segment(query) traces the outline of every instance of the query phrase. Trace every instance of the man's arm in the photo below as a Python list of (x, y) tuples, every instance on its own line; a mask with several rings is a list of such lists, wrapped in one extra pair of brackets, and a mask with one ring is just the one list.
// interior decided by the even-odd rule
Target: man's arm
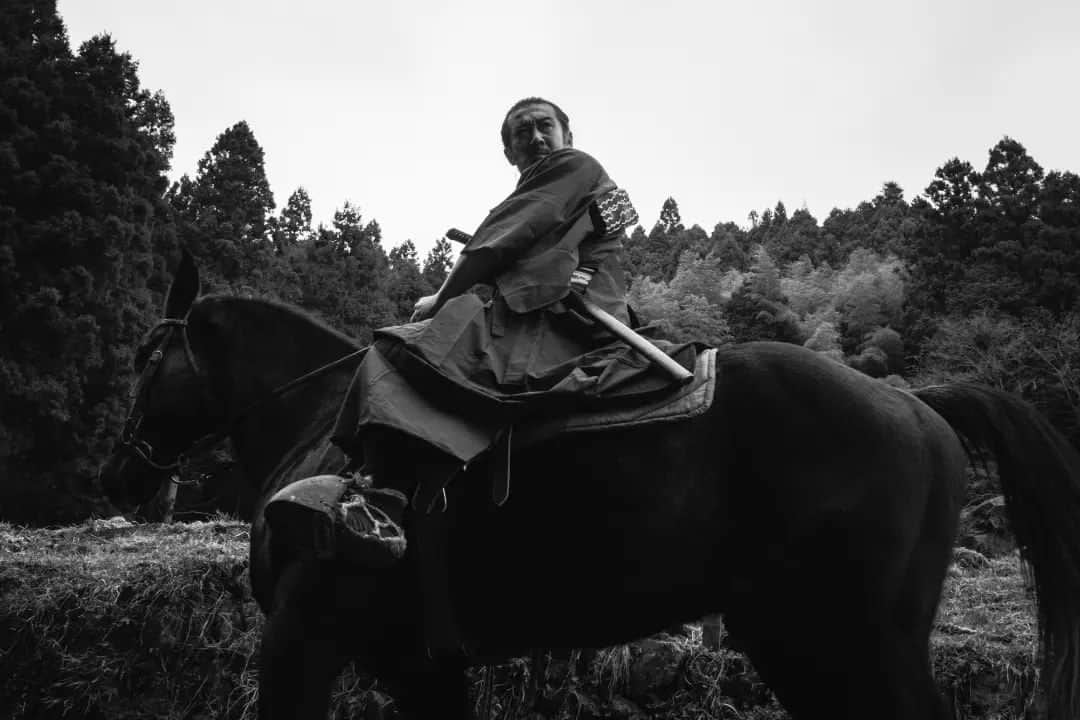
[(431, 317), (449, 300), (467, 291), (476, 283), (493, 283), (496, 275), (525, 253), (536, 250), (535, 241), (566, 222), (598, 188), (602, 181), (614, 187), (599, 164), (591, 156), (570, 147), (553, 153), (523, 174), (515, 191), (490, 213), (467, 244), (438, 292), (417, 301), (411, 320), (415, 322)]
[(462, 294), (478, 283), (490, 282), (496, 267), (497, 258), (495, 253), (483, 248), (474, 252), (460, 255), (438, 291), (433, 295), (420, 298), (415, 305), (411, 321), (416, 322), (430, 318), (449, 300)]

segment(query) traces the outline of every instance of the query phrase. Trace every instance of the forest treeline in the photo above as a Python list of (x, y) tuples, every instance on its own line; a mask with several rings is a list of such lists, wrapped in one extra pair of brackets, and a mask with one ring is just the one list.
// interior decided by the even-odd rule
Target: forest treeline
[[(72, 49), (53, 0), (13, 0), (0, 8), (0, 519), (18, 522), (65, 522), (108, 509), (90, 492), (90, 481), (113, 444), (127, 408), (134, 347), (159, 316), (165, 289), (182, 247), (198, 260), (206, 291), (273, 297), (298, 305), (365, 343), (374, 328), (406, 320), (416, 298), (438, 287), (454, 259), (450, 244), (440, 237), (422, 259), (411, 240), (384, 239), (377, 221), (345, 201), (329, 224), (313, 225), (310, 197), (301, 186), (278, 208), (265, 175), (263, 149), (244, 120), (224, 129), (190, 176), (168, 181), (175, 123), (165, 95), (141, 87), (136, 60), (103, 35)], [(945, 160), (921, 194), (911, 199), (892, 181), (854, 209), (835, 209), (821, 222), (803, 208), (790, 213), (783, 203), (711, 229), (683, 225), (675, 199), (666, 200), (655, 224), (633, 230), (624, 255), (636, 314), (674, 339), (699, 339), (718, 344), (765, 338), (800, 344), (895, 384), (972, 380), (1019, 392), (1039, 406), (1076, 441), (1080, 437), (1080, 177), (1071, 172), (1045, 171), (1014, 138), (1003, 137), (980, 168), (957, 158)]]

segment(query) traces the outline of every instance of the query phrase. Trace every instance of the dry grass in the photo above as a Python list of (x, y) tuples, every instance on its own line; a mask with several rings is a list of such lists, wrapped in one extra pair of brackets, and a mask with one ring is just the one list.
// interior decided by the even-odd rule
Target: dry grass
[(934, 670), (940, 685), (952, 694), (955, 702), (964, 712), (964, 717), (1004, 720), (1039, 715), (1035, 691), (1039, 675), (1036, 662), (1037, 630), (1035, 610), (1026, 576), (1022, 573), (1017, 554), (1012, 554), (988, 560), (975, 554), (975, 563), (964, 559), (973, 557), (969, 552), (959, 552), (944, 591), (939, 617), (932, 637)]
[(111, 524), (107, 521), (95, 521), (79, 526), (50, 530), (28, 530), (0, 524), (0, 584), (5, 652), (0, 664), (8, 679), (0, 696), (0, 713), (13, 717), (97, 717), (120, 718), (244, 717), (254, 695), (255, 681), (250, 662), (261, 624), (246, 581), (246, 525), (223, 521), (168, 526)]
[[(100, 521), (61, 529), (35, 530), (0, 524), (0, 673), (5, 679), (0, 692), (0, 718), (26, 718), (203, 718), (254, 719), (256, 651), (263, 620), (250, 594), (247, 578), (247, 525), (225, 519), (186, 525), (130, 525)], [(495, 717), (598, 718), (733, 718), (775, 720), (786, 717), (744, 658), (733, 651), (708, 652), (701, 645), (699, 628), (688, 637), (658, 637), (629, 645), (549, 659), (535, 698), (527, 692), (532, 665), (524, 659), (472, 674), (478, 710), (488, 701)], [(962, 552), (949, 580), (934, 642), (934, 664), (939, 679), (957, 705), (959, 718), (1020, 719), (1031, 709), (1037, 674), (1034, 664), (1035, 620), (1015, 555), (993, 560)], [(371, 683), (349, 672), (339, 680), (334, 701), (334, 718), (364, 717), (364, 706), (389, 702)]]

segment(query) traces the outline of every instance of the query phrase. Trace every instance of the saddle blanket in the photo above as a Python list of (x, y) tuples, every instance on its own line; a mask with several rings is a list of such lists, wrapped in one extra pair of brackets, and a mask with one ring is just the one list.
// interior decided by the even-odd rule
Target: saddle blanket
[(716, 377), (715, 364), (716, 348), (707, 348), (696, 357), (694, 377), (691, 381), (677, 388), (670, 394), (650, 402), (634, 406), (593, 410), (550, 418), (532, 420), (515, 426), (512, 431), (510, 442), (512, 450), (520, 450), (558, 435), (570, 433), (605, 431), (616, 428), (685, 420), (702, 414), (709, 409), (714, 399)]

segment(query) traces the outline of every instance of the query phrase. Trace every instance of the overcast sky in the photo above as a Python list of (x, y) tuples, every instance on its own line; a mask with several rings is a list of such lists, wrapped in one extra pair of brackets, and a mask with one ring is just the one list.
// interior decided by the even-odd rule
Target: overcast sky
[(241, 119), (248, 122), (265, 152), (267, 174), (279, 209), (299, 185), (309, 190), (316, 221), (327, 221), (347, 199), (381, 225), (386, 249), (411, 238), (423, 254), (452, 225), (471, 231), (513, 187), (518, 173), (503, 158), (497, 130), (508, 106), (522, 96), (541, 95), (558, 102), (569, 114), (576, 146), (592, 154), (631, 195), (647, 228), (655, 222), (665, 197), (676, 197), (685, 223), (711, 228), (721, 220), (747, 224), (747, 215), (783, 201), (790, 212), (805, 205), (822, 222), (833, 207), (847, 208), (872, 198), (886, 180), (900, 183), (908, 200), (921, 192), (944, 161), (957, 156), (982, 170), (990, 147), (1006, 135), (1018, 139), (1045, 169), (1080, 170), (1080, 0), (870, 2), (866, 0), (720, 2), (716, 0), (650, 2), (555, 0), (540, 3), (359, 0), (59, 0), (73, 47), (104, 31), (139, 61), (143, 87), (163, 90), (177, 119), (173, 175), (190, 174), (221, 132)]

